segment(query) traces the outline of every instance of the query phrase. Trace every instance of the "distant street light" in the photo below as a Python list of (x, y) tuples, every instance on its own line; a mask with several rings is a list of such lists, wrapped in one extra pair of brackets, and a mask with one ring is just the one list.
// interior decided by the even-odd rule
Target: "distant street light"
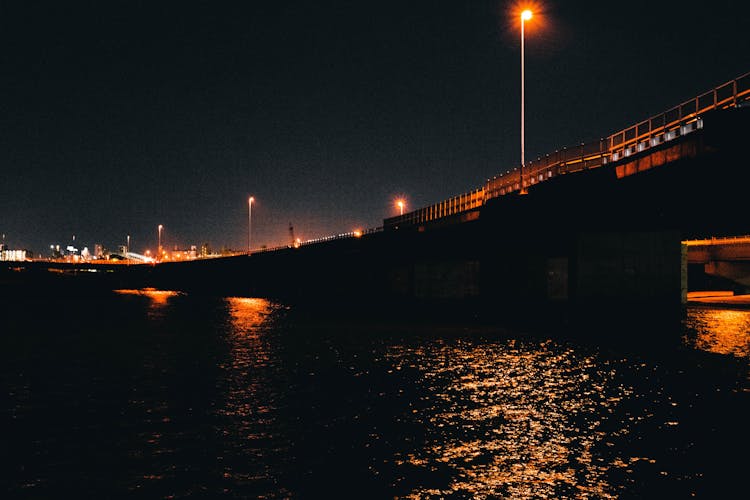
[(250, 253), (251, 249), (251, 233), (252, 223), (251, 219), (252, 211), (252, 205), (254, 201), (254, 197), (250, 196), (248, 200), (248, 253)]
[(399, 207), (400, 211), (400, 215), (403, 215), (404, 203), (404, 201), (402, 200), (397, 200), (396, 205)]
[(160, 224), (158, 227), (158, 240), (157, 259), (161, 260), (162, 251), (161, 238), (161, 234), (163, 229), (163, 225)]
[(532, 12), (529, 10), (524, 10), (521, 14), (521, 27), (520, 44), (521, 66), (521, 111), (520, 150), (521, 156), (520, 179), (520, 189), (519, 194), (527, 194), (527, 192), (524, 184), (523, 173), (525, 161), (525, 146), (524, 142), (525, 136), (525, 118), (524, 114), (525, 102), (525, 87), (524, 60), (524, 41), (525, 21), (530, 20), (532, 16)]
[(127, 254), (129, 253), (130, 241), (130, 235), (127, 235), (126, 242), (127, 240), (126, 247), (126, 253), (125, 257), (127, 258)]

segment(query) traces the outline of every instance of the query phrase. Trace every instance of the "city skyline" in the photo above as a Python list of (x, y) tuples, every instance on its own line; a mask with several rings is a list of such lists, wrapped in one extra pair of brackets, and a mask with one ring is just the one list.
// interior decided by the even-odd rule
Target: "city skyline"
[[(248, 238), (247, 198), (253, 195), (252, 238), (255, 247), (286, 244), (290, 223), (302, 240), (380, 226), (384, 218), (399, 214), (398, 199), (405, 198), (407, 211), (474, 189), (488, 178), (518, 166), (519, 48), (512, 4), (505, 2), (416, 1), (407, 5), (386, 2), (364, 7), (338, 1), (314, 6), (299, 1), (271, 7), (229, 1), (215, 5), (188, 2), (170, 3), (109, 2), (106, 6), (37, 4), (2, 8), (3, 67), (0, 154), (6, 177), (0, 188), (0, 229), (9, 248), (27, 248), (38, 254), (75, 236), (83, 243), (115, 248), (131, 236), (134, 251), (157, 248), (157, 226), (164, 226), (165, 247), (209, 244), (214, 248), (245, 249)], [(601, 3), (536, 2), (537, 15), (526, 25), (526, 161), (560, 148), (601, 138), (747, 72), (748, 41), (741, 26), (749, 7), (721, 0), (700, 14), (637, 1), (620, 15)]]

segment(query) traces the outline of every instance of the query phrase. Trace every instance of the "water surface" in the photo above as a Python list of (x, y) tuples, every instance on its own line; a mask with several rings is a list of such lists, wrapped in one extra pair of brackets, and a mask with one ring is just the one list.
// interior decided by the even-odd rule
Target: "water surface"
[[(551, 498), (722, 498), (743, 492), (747, 448), (748, 383), (750, 311), (689, 306), (681, 332), (639, 331), (632, 342), (610, 339), (605, 324), (598, 339), (561, 331), (531, 332), (489, 326), (303, 319), (292, 306), (257, 298), (206, 298), (165, 291), (133, 290), (96, 296), (14, 298), (4, 301), (0, 356), (0, 423), (4, 436), (3, 498)], [(669, 335), (675, 342), (647, 341)]]

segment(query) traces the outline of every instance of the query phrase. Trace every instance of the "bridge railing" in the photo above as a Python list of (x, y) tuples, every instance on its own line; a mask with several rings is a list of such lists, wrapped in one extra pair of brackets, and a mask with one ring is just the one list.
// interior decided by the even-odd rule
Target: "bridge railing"
[(481, 187), (476, 189), (453, 197), (435, 204), (420, 208), (416, 210), (397, 216), (385, 219), (384, 222), (384, 227), (389, 228), (394, 228), (403, 225), (416, 225), (468, 211), (481, 207), (485, 199), (485, 188)]
[(313, 245), (315, 244), (345, 239), (358, 238), (364, 235), (382, 232), (383, 228), (380, 226), (378, 227), (352, 231), (335, 235), (331, 235), (323, 237), (302, 241), (294, 245), (296, 247)]
[[(602, 140), (600, 143), (583, 143), (577, 146), (556, 151), (534, 161), (530, 161), (525, 165), (523, 174), (524, 186), (532, 185), (558, 175), (597, 167), (602, 165), (606, 156), (606, 148)], [(521, 188), (521, 178), (517, 168), (488, 180), (485, 189), (486, 193), (485, 200), (510, 193)]]
[(247, 254), (258, 254), (296, 248), (329, 242), (339, 240), (358, 238), (370, 234), (378, 233), (383, 231), (383, 226), (382, 226), (360, 230), (350, 231), (350, 232), (327, 236), (308, 240), (295, 242), (292, 244), (261, 248), (252, 250)]
[(614, 133), (596, 142), (563, 149), (526, 163), (523, 168), (523, 180), (518, 167), (487, 180), (485, 191), (487, 199), (507, 194), (559, 175), (597, 167), (637, 153), (700, 129), (703, 125), (701, 114), (712, 110), (738, 106), (750, 100), (750, 73), (746, 73), (736, 79), (732, 80), (663, 112), (620, 131)]
[(701, 114), (713, 110), (737, 106), (750, 99), (750, 72), (736, 79), (732, 80), (637, 124), (611, 135), (605, 139), (611, 162), (625, 157), (702, 128)]
[(700, 239), (686, 240), (682, 242), (688, 246), (705, 246), (722, 245), (745, 244), (750, 243), (750, 235), (740, 235), (742, 236), (718, 237), (712, 237), (709, 239)]

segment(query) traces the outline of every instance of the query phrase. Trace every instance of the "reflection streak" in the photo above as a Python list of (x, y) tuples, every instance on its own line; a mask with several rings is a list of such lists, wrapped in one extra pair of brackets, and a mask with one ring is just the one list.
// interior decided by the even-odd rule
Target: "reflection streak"
[(736, 357), (750, 359), (750, 311), (743, 309), (726, 309), (707, 307), (697, 307), (687, 309), (685, 325), (688, 333), (685, 338), (686, 343), (697, 349), (719, 354), (732, 355)]
[(595, 446), (606, 440), (608, 434), (598, 429), (605, 415), (626, 395), (628, 388), (612, 386), (613, 372), (600, 361), (585, 357), (550, 341), (529, 346), (517, 341), (502, 343), (441, 345), (408, 349), (393, 348), (389, 354), (398, 370), (416, 367), (427, 392), (426, 405), (418, 414), (418, 419), (429, 431), (425, 449), (396, 456), (396, 463), (434, 472), (448, 467), (451, 479), (445, 488), (415, 488), (409, 498), (462, 494), (475, 497), (558, 498), (561, 492), (573, 492), (580, 498), (614, 498), (616, 493), (605, 477), (609, 469), (627, 467), (632, 457), (615, 457), (606, 464), (594, 451)]
[[(225, 405), (216, 413), (228, 420), (223, 432), (230, 449), (226, 450), (223, 469), (223, 477), (236, 483), (255, 481), (261, 489), (264, 482), (273, 483), (273, 476), (270, 455), (274, 455), (276, 447), (272, 444), (279, 438), (276, 428), (276, 400), (278, 395), (273, 392), (273, 382), (268, 379), (269, 371), (275, 369), (277, 364), (270, 344), (266, 337), (272, 322), (269, 318), (277, 307), (267, 300), (254, 298), (231, 297), (225, 299), (228, 307), (229, 329), (227, 339), (229, 350), (229, 363), (219, 367), (227, 372), (223, 379), (227, 385)], [(259, 475), (258, 470), (265, 471)]]
[(153, 319), (154, 318), (159, 317), (164, 313), (164, 309), (172, 298), (183, 294), (180, 292), (168, 290), (160, 290), (153, 288), (143, 288), (141, 289), (117, 289), (113, 291), (120, 295), (129, 295), (142, 296), (149, 299), (149, 305), (148, 316)]

